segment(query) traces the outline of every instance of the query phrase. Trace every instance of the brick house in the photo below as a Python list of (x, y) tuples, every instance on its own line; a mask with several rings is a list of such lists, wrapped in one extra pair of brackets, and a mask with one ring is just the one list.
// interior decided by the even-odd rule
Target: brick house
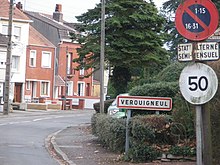
[[(54, 90), (53, 88), (54, 94), (54, 98), (60, 98), (66, 95), (67, 98), (71, 98), (76, 96), (80, 96), (84, 97), (87, 96), (91, 96), (92, 92), (92, 80), (93, 80), (92, 76), (88, 77), (89, 78), (85, 77), (86, 71), (82, 70), (76, 70), (77, 64), (71, 61), (78, 56), (76, 49), (80, 47), (79, 43), (74, 43), (70, 38), (70, 33), (76, 33), (75, 29), (68, 26), (63, 23), (62, 5), (57, 4), (56, 7), (55, 12), (51, 15), (28, 11), (23, 12), (34, 22), (30, 24), (56, 47), (55, 54), (56, 52), (55, 59), (55, 69), (54, 71), (55, 75)], [(91, 70), (87, 71), (89, 72), (93, 71)]]
[(26, 73), (26, 81), (25, 94), (25, 98), (26, 102), (41, 101), (41, 99), (47, 99), (51, 100), (53, 99), (54, 79), (54, 70), (55, 50), (55, 46), (36, 30), (31, 26), (30, 25), (29, 36), (29, 42), (27, 48), (27, 52)]

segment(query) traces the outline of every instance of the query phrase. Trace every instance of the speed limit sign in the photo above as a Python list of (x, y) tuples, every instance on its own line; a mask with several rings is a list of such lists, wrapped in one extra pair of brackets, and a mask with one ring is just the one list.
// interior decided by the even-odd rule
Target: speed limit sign
[(218, 79), (216, 75), (216, 74), (212, 68), (204, 64), (200, 63), (194, 63), (184, 68), (180, 76), (179, 82), (180, 88), (180, 90), (183, 96), (186, 100), (192, 104), (199, 105), (205, 104), (207, 102), (212, 99), (216, 92), (218, 87)]

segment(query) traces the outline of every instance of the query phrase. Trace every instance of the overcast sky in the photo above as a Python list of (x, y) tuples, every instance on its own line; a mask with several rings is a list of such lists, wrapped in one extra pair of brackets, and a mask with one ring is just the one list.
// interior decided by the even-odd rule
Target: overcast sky
[[(55, 5), (58, 4), (62, 4), (62, 9), (64, 17), (64, 21), (65, 20), (69, 22), (76, 22), (75, 16), (81, 15), (83, 13), (87, 12), (88, 9), (90, 9), (94, 8), (96, 4), (100, 2), (100, 0), (15, 0), (16, 4), (17, 2), (21, 2), (23, 4), (23, 8), (26, 10), (30, 11), (43, 12), (41, 13), (52, 14), (55, 10)], [(159, 7), (161, 6), (163, 2), (168, 1), (166, 0), (154, 0), (155, 4)]]

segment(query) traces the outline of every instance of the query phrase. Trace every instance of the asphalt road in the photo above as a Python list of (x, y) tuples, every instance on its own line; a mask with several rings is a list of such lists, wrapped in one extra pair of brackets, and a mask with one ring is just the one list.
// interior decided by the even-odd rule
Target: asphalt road
[(94, 111), (82, 111), (76, 111), (23, 111), (15, 111), (7, 116), (0, 114), (0, 164), (3, 165), (58, 165), (59, 163), (55, 160), (50, 155), (45, 147), (45, 140), (47, 136), (57, 131), (65, 128), (69, 126), (77, 126), (77, 125), (90, 123), (91, 117)]

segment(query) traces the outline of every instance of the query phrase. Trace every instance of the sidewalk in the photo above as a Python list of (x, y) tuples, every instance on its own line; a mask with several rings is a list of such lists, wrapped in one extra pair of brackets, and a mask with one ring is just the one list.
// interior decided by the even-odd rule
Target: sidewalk
[[(57, 132), (50, 137), (50, 141), (55, 152), (59, 157), (63, 159), (62, 164), (66, 165), (70, 164), (71, 165), (123, 165), (134, 165), (134, 163), (131, 163), (120, 161), (120, 155), (111, 152), (106, 149), (104, 149), (98, 141), (96, 137), (94, 137), (91, 133), (89, 125), (86, 126), (84, 125), (85, 126), (69, 127), (63, 130)], [(197, 163), (195, 162), (156, 162), (154, 163), (141, 163), (137, 165), (194, 165)]]

